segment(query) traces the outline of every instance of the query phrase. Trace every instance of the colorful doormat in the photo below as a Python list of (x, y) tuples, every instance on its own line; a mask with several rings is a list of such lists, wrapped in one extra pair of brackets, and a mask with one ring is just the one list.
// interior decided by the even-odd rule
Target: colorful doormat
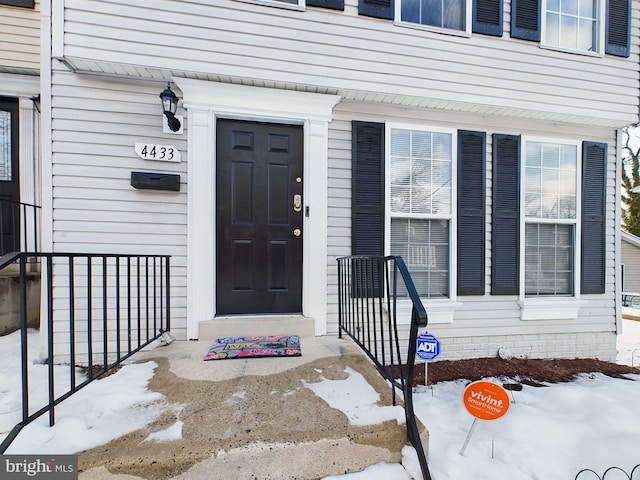
[(229, 337), (217, 339), (204, 357), (204, 361), (211, 360), (237, 358), (268, 357), (284, 357), (301, 356), (300, 342), (298, 336), (288, 335), (283, 336), (261, 336)]

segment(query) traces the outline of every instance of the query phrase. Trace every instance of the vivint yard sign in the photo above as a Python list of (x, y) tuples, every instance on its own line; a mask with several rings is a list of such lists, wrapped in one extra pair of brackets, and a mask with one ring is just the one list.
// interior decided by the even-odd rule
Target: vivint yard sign
[(478, 420), (495, 420), (505, 415), (510, 407), (510, 399), (508, 393), (502, 386), (492, 382), (480, 380), (472, 383), (467, 386), (463, 395), (463, 403), (468, 412), (475, 417), (472, 425), (469, 431), (462, 447), (459, 453), (463, 455), (477, 424)]
[(510, 406), (510, 400), (506, 390), (501, 386), (495, 383), (487, 381), (479, 381), (469, 384), (465, 390), (463, 398), (464, 405), (468, 412), (478, 419), (485, 420), (494, 420), (500, 418), (506, 413)]

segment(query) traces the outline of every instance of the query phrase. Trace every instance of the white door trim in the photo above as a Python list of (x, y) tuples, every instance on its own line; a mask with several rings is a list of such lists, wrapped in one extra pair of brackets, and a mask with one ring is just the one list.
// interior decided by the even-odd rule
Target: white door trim
[(187, 339), (198, 339), (198, 326), (201, 321), (212, 320), (216, 316), (215, 295), (215, 160), (216, 118), (228, 118), (303, 125), (304, 153), (304, 170), (303, 187), (304, 195), (303, 250), (303, 315), (315, 319), (315, 335), (326, 335), (327, 275), (327, 220), (328, 128), (334, 106), (340, 101), (340, 96), (246, 86), (180, 78), (172, 78), (183, 95), (182, 105), (187, 109), (188, 149), (187, 153), (188, 171), (187, 312)]

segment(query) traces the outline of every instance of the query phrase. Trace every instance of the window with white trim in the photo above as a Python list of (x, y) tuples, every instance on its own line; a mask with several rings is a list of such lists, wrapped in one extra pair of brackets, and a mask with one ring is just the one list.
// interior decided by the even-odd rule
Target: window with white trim
[(570, 51), (602, 53), (603, 47), (601, 27), (604, 14), (601, 10), (601, 2), (597, 0), (543, 0), (543, 14), (542, 18), (543, 24), (543, 45)]
[(471, 0), (397, 0), (396, 5), (395, 19), (398, 22), (406, 25), (421, 26), (431, 29), (456, 31), (470, 33), (471, 27)]
[(525, 296), (573, 296), (575, 292), (577, 256), (578, 200), (579, 170), (578, 166), (579, 152), (579, 144), (549, 142), (548, 141), (525, 141), (523, 168), (524, 189), (523, 200), (524, 230), (524, 288)]
[(422, 297), (447, 298), (451, 297), (451, 263), (453, 210), (453, 184), (455, 149), (455, 132), (449, 131), (424, 129), (413, 127), (389, 126), (387, 132), (388, 143), (386, 176), (387, 220), (387, 251), (392, 255), (401, 255), (406, 262), (418, 292)]

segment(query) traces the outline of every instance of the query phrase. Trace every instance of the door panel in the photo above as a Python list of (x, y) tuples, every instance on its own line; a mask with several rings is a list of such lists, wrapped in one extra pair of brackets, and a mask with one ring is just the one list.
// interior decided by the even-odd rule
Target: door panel
[(20, 250), (20, 211), (18, 203), (20, 200), (19, 189), (18, 136), (18, 99), (0, 97), (0, 254)]
[(302, 195), (302, 126), (295, 126), (219, 119), (217, 126), (216, 183), (217, 216), (216, 221), (216, 286), (217, 314), (272, 313), (300, 313), (302, 308), (302, 210), (294, 208), (294, 195)]

